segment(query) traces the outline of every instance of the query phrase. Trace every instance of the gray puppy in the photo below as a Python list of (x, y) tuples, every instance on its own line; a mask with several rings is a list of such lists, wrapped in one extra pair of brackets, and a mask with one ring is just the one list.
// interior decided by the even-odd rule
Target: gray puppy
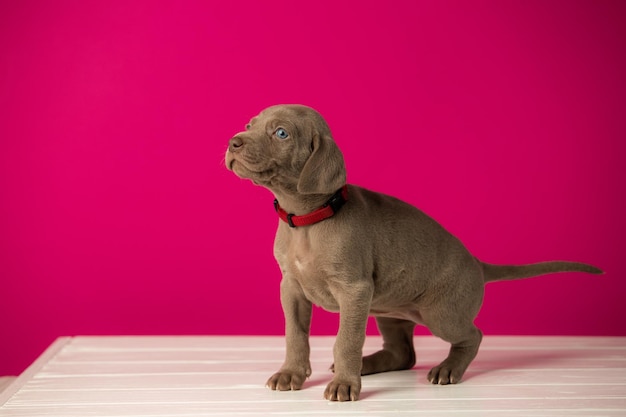
[[(225, 160), (227, 168), (239, 176), (269, 189), (275, 196), (275, 206), (280, 218), (273, 251), (282, 271), (281, 301), (286, 321), (286, 359), (279, 371), (268, 379), (267, 384), (272, 390), (299, 390), (311, 372), (309, 338), (312, 303), (340, 315), (340, 325), (334, 348), (334, 377), (325, 390), (324, 398), (335, 401), (358, 401), (361, 388), (361, 375), (412, 368), (416, 362), (412, 333), (416, 324), (426, 325), (432, 333), (451, 344), (448, 357), (428, 373), (428, 380), (434, 384), (458, 383), (477, 353), (483, 334), (473, 323), (482, 303), (485, 282), (516, 279), (557, 272), (576, 271), (600, 274), (601, 270), (587, 264), (568, 262), (549, 262), (520, 266), (500, 266), (483, 263), (470, 254), (461, 242), (420, 210), (395, 198), (347, 184), (344, 160), (324, 119), (313, 109), (299, 105), (280, 105), (268, 108), (252, 119), (244, 132), (238, 133), (230, 140)], [(369, 356), (362, 357), (368, 315), (374, 315), (384, 341), (383, 349)]]

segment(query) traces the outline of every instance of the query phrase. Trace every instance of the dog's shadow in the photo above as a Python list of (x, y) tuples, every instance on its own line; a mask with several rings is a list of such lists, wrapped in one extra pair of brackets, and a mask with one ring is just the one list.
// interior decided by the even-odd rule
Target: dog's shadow
[(315, 377), (311, 377), (304, 382), (302, 389), (307, 389), (315, 387), (325, 387), (332, 381), (334, 374), (329, 371)]
[[(381, 393), (393, 391), (397, 390), (397, 387), (387, 387), (367, 388), (367, 381), (375, 378), (379, 378), (383, 375), (388, 375), (392, 374), (397, 375), (416, 375), (417, 369), (414, 368), (410, 370), (389, 372), (363, 376), (362, 382), (363, 386), (359, 399), (363, 400)], [(321, 387), (325, 388), (332, 380), (335, 374), (330, 371), (308, 379), (304, 382), (302, 389), (312, 389)]]
[[(496, 356), (487, 351), (480, 353), (476, 359), (469, 367), (463, 377), (462, 383), (471, 383), (480, 377), (501, 371), (515, 371), (535, 369), (557, 369), (563, 367), (567, 363), (578, 361), (585, 358), (584, 352), (558, 350), (550, 351), (530, 349), (526, 350), (516, 350), (501, 352)], [(382, 394), (403, 389), (415, 389), (417, 385), (425, 386), (432, 385), (427, 379), (427, 375), (431, 368), (439, 363), (420, 362), (418, 358), (418, 365), (409, 370), (390, 372), (363, 376), (363, 388), (360, 396), (361, 400), (373, 397)], [(303, 388), (324, 387), (330, 382), (335, 374), (331, 372), (321, 374), (306, 381)], [(390, 386), (384, 386), (387, 380)], [(377, 379), (385, 380), (378, 383)]]
[(586, 357), (583, 351), (561, 350), (554, 350), (550, 351), (530, 349), (526, 350), (520, 349), (516, 349), (504, 354), (501, 350), (496, 356), (487, 351), (483, 352), (481, 351), (475, 361), (470, 365), (463, 378), (463, 381), (469, 381), (480, 376), (485, 375), (499, 371), (516, 371), (536, 369), (550, 369), (552, 370), (566, 367), (566, 363), (578, 362)]

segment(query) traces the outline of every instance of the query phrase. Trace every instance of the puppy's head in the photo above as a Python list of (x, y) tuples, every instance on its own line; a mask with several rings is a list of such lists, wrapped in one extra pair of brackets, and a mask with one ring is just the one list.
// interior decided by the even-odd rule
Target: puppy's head
[(278, 105), (267, 108), (251, 120), (244, 131), (237, 134), (230, 140), (225, 160), (227, 168), (240, 177), (252, 180), (256, 184), (261, 185), (275, 192), (281, 192), (305, 194), (331, 194), (346, 183), (344, 160), (331, 135), (330, 130), (321, 115), (309, 107), (298, 105)]

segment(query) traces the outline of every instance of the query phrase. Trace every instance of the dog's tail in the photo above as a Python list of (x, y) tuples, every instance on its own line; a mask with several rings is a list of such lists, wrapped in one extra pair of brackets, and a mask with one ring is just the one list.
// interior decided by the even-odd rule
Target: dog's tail
[(589, 264), (574, 262), (554, 261), (523, 265), (495, 265), (481, 262), (483, 270), (485, 283), (489, 282), (505, 280), (513, 280), (527, 278), (547, 274), (562, 272), (582, 272), (594, 274), (603, 274), (603, 271)]

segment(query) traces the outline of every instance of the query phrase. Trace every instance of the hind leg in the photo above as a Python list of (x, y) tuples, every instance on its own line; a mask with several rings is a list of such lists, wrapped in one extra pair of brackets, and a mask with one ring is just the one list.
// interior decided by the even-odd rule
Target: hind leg
[(440, 364), (431, 369), (427, 377), (431, 383), (443, 385), (452, 384), (460, 382), (465, 371), (477, 354), (482, 338), (482, 332), (472, 323), (479, 309), (483, 297), (466, 297), (453, 303), (442, 303), (430, 309), (421, 312), (424, 324), (428, 327), (432, 334), (450, 343), (451, 347), (447, 358)]
[[(410, 369), (415, 365), (416, 359), (413, 341), (413, 332), (416, 324), (411, 321), (391, 318), (377, 317), (376, 319), (378, 328), (383, 338), (383, 349), (375, 353), (362, 358), (362, 366), (361, 375), (366, 375), (384, 372)], [(334, 373), (334, 363), (330, 368)]]
[(473, 323), (482, 303), (484, 287), (481, 275), (471, 268), (467, 268), (463, 273), (444, 281), (449, 285), (441, 287), (441, 294), (446, 295), (428, 308), (421, 311), (423, 322), (433, 334), (450, 343), (451, 347), (448, 356), (444, 361), (429, 372), (428, 379), (431, 383), (443, 385), (456, 383), (460, 382), (467, 368), (476, 356), (482, 339), (482, 333)]
[(436, 335), (447, 341), (451, 342), (451, 347), (447, 358), (440, 364), (431, 369), (427, 377), (432, 384), (438, 384), (442, 385), (453, 384), (460, 382), (467, 368), (477, 354), (482, 338), (482, 332), (472, 324), (462, 336), (452, 338), (445, 334), (442, 335), (432, 332)]
[(383, 349), (369, 356), (363, 357), (362, 375), (399, 370), (411, 369), (415, 364), (416, 358), (413, 343), (413, 338), (415, 323), (410, 321), (392, 318), (378, 317), (376, 319), (378, 328), (383, 338)]

